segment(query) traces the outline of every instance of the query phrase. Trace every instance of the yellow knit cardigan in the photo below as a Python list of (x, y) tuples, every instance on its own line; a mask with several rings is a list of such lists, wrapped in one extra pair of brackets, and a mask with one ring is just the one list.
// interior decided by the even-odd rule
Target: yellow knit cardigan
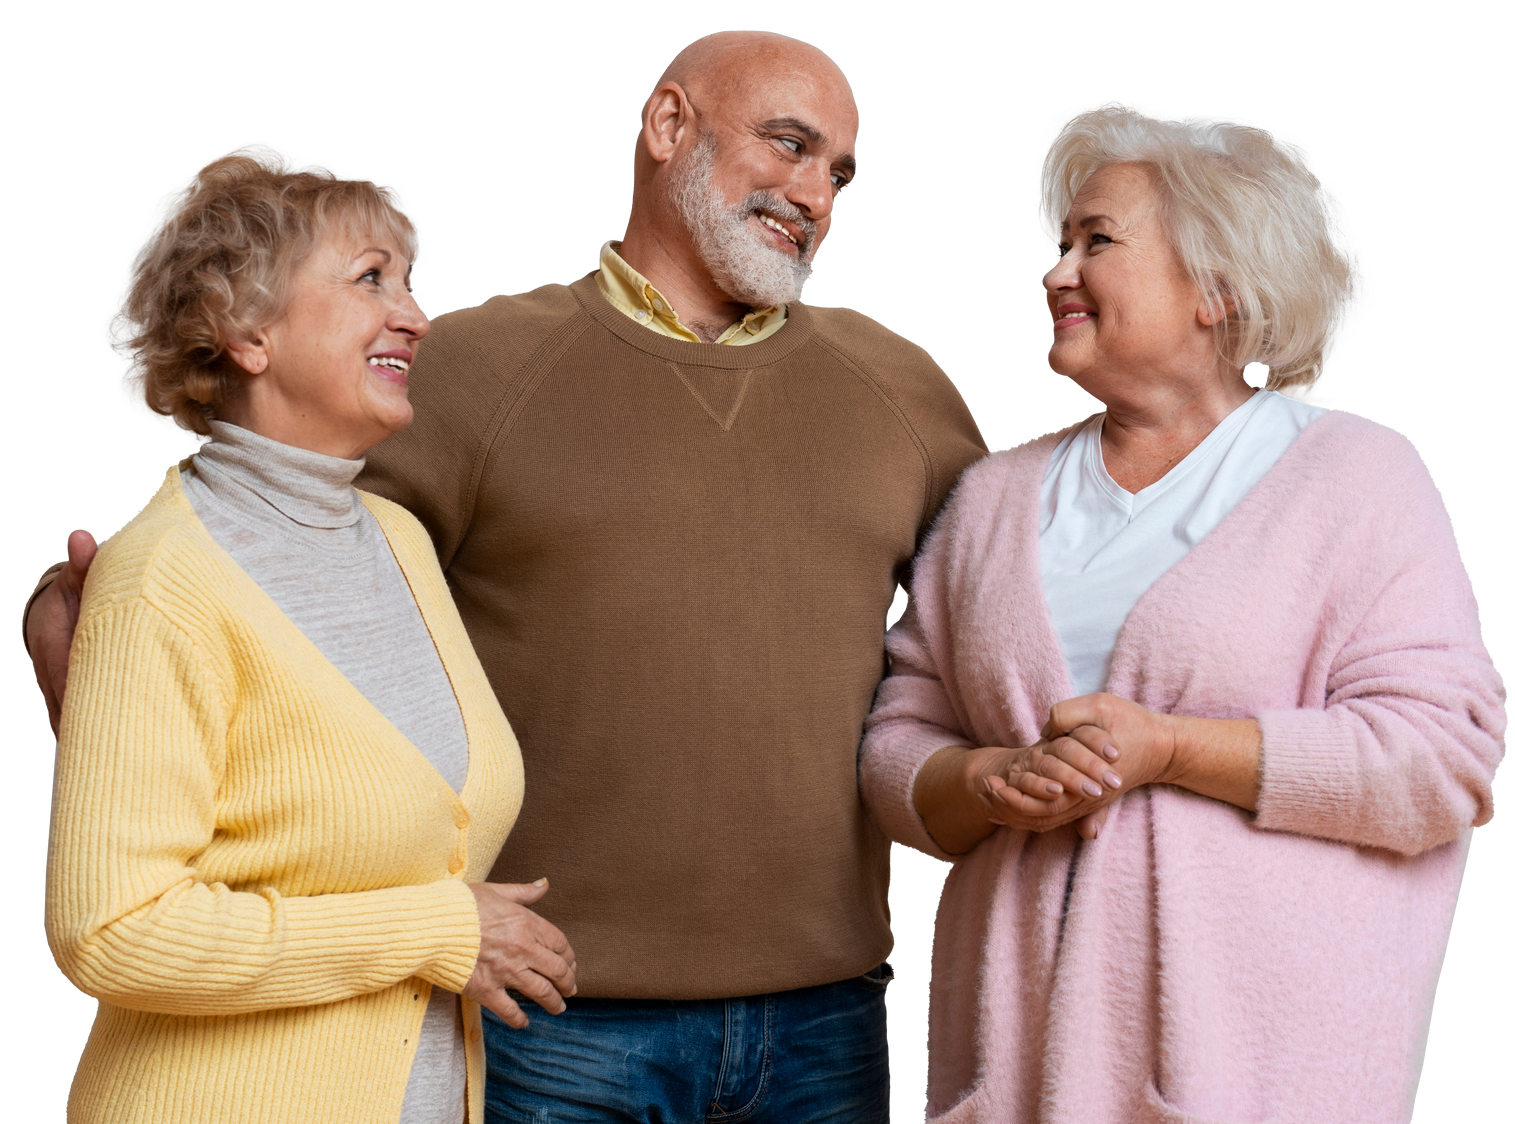
[[(187, 503), (176, 468), (146, 509), (102, 547), (85, 588), (60, 733), (48, 866), (46, 925), (54, 957), (70, 981), (101, 1002), (70, 1093), (71, 1122), (396, 1122), (431, 987), (460, 991), (472, 973), (480, 940), (476, 906), (464, 882), (484, 879), (521, 806), (523, 779), (519, 748), (461, 624), (425, 530), (401, 507), (363, 493), (410, 585), (460, 705), (470, 750), (466, 785), (457, 796), (424, 756), (337, 670), (211, 537)], [(483, 1055), (479, 1009), (464, 1001), (469, 1119), (483, 1121)]]

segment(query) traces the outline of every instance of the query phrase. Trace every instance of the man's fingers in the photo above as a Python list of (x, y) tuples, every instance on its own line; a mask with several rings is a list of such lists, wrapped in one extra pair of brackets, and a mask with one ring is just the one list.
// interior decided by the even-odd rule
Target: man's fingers
[(72, 532), (69, 536), (67, 542), (68, 563), (60, 573), (56, 581), (63, 583), (64, 591), (76, 597), (82, 591), (84, 580), (97, 552), (98, 547), (94, 538), (89, 532), (81, 529)]

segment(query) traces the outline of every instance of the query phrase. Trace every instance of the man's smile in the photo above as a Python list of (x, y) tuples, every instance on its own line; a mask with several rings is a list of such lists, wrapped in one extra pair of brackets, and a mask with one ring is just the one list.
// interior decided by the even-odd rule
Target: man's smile
[(802, 248), (807, 237), (805, 232), (796, 225), (777, 218), (762, 210), (754, 210), (754, 214), (760, 222), (772, 232), (775, 239), (780, 239), (797, 248)]

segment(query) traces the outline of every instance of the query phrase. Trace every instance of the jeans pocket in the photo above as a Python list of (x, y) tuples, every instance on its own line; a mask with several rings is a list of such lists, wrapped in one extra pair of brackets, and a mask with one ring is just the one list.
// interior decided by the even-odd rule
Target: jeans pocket
[(855, 978), (859, 984), (872, 991), (883, 992), (893, 980), (895, 975), (891, 965), (884, 962), (873, 969)]

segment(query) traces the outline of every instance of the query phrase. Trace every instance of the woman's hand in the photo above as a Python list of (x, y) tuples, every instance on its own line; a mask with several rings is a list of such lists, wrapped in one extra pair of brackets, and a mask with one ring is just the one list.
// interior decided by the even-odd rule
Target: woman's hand
[(1095, 839), (1106, 818), (1108, 805), (1130, 786), (1123, 773), (1112, 767), (1120, 753), (1107, 740), (1087, 745), (1070, 736), (1041, 741), (1018, 752), (1005, 772), (986, 777), (985, 802), (991, 822), (1016, 829), (1043, 832), (1072, 823), (1085, 840)]
[(1091, 795), (1121, 790), (1124, 780), (1104, 760), (1077, 745), (1054, 756), (1046, 742), (1027, 747), (944, 748), (929, 759), (919, 772), (914, 789), (914, 804), (933, 840), (948, 854), (965, 854), (1001, 825), (1040, 832), (1078, 821), (1080, 834), (1093, 839), (1104, 816)]
[(547, 878), (528, 884), (469, 883), (475, 897), (480, 919), (481, 940), (476, 966), (462, 994), (495, 1013), (510, 1026), (521, 1030), (529, 1025), (529, 1019), (505, 989), (515, 989), (555, 1015), (566, 1010), (565, 998), (576, 994), (576, 957), (562, 931), (526, 907), (539, 901), (548, 892)]
[(1208, 719), (1161, 714), (1114, 695), (1098, 693), (1060, 702), (1053, 707), (1042, 736), (1051, 744), (1050, 753), (1066, 760), (1083, 760), (1085, 754), (1097, 754), (1111, 761), (1119, 760), (1127, 789), (1149, 783), (1168, 783), (1253, 811), (1258, 798), (1262, 743), (1260, 727), (1254, 719)]

